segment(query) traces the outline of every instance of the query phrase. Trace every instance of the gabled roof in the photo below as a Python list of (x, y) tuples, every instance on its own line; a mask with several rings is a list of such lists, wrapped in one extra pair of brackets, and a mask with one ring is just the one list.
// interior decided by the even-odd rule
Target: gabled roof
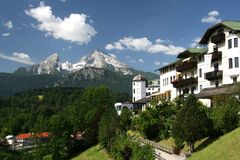
[(140, 74), (136, 75), (133, 79), (133, 81), (146, 81), (146, 79), (143, 75)]
[(151, 101), (151, 97), (145, 97), (141, 99), (131, 103), (135, 104), (146, 104), (146, 103)]
[(35, 138), (33, 137), (38, 138), (45, 138), (49, 137), (50, 133), (48, 132), (43, 132), (39, 133), (36, 133), (35, 135), (32, 133), (26, 133), (20, 134), (16, 136), (16, 139), (24, 139)]
[(223, 27), (230, 28), (228, 29), (235, 30), (240, 30), (240, 21), (224, 21), (222, 22), (217, 24), (209, 28), (208, 29), (203, 36), (199, 43), (200, 44), (207, 44), (209, 39), (209, 38), (214, 31)]
[(31, 137), (33, 135), (30, 133), (22, 133), (24, 134), (20, 134), (16, 136), (16, 139), (27, 139)]
[(217, 87), (211, 88), (207, 88), (203, 89), (200, 93), (195, 96), (198, 98), (212, 98), (213, 96), (224, 95), (228, 95), (232, 94), (236, 92), (236, 87), (237, 89), (239, 85), (238, 83), (236, 84), (227, 84)]
[(177, 58), (186, 58), (190, 57), (194, 55), (200, 54), (204, 54), (208, 52), (208, 48), (204, 47), (200, 47), (202, 48), (190, 48), (178, 54)]

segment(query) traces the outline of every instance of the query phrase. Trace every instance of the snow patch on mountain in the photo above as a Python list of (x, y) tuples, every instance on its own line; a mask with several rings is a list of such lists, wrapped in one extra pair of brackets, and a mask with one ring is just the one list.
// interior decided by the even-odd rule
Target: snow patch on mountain
[(116, 72), (120, 72), (121, 74), (128, 75), (132, 75), (132, 69), (130, 68), (125, 64), (119, 61), (117, 58), (110, 55), (104, 54), (104, 53), (97, 50), (94, 50), (94, 51), (87, 55), (83, 57), (76, 63), (72, 63), (68, 61), (61, 63), (59, 59), (59, 57), (57, 53), (55, 53), (43, 61), (39, 64), (37, 64), (30, 66), (26, 68), (26, 71), (35, 74), (58, 74), (65, 73), (63, 74), (76, 72), (84, 68), (89, 67), (105, 69), (108, 69)]
[(109, 55), (107, 55), (102, 52), (95, 50), (93, 52), (88, 55), (85, 56), (80, 59), (80, 61), (74, 64), (73, 65), (73, 71), (76, 71), (86, 67), (103, 68), (112, 70), (118, 72), (120, 72), (126, 75), (127, 74), (132, 74), (132, 73), (129, 67), (125, 64), (116, 59), (116, 58)]

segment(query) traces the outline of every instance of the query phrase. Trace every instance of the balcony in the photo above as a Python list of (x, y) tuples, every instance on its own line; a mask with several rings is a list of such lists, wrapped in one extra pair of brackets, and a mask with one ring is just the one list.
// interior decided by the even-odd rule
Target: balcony
[(222, 52), (219, 51), (215, 51), (210, 54), (212, 54), (212, 58), (211, 62), (213, 62), (218, 61), (222, 59)]
[(221, 78), (222, 78), (223, 72), (222, 70), (216, 70), (218, 71), (207, 72), (205, 75), (205, 79), (210, 80), (215, 80)]
[(197, 78), (191, 77), (190, 78), (184, 79), (181, 78), (176, 80), (172, 82), (173, 86), (173, 87), (178, 88), (191, 85), (194, 84), (196, 84), (198, 80)]
[(225, 34), (223, 33), (218, 33), (218, 34), (211, 37), (211, 42), (215, 44), (218, 44), (225, 41)]
[(176, 68), (177, 73), (178, 72), (181, 72), (185, 70), (191, 69), (197, 67), (197, 62), (193, 61), (189, 61), (187, 62), (183, 62), (179, 64)]

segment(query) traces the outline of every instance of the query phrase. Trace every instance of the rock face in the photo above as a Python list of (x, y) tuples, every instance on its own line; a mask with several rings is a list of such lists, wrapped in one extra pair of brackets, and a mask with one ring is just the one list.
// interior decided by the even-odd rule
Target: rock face
[(99, 68), (108, 69), (117, 72), (119, 72), (125, 75), (131, 75), (132, 73), (131, 69), (125, 64), (121, 62), (117, 59), (114, 57), (107, 55), (102, 52), (95, 50), (93, 52), (88, 55), (85, 56), (80, 59), (80, 61), (74, 64), (73, 65), (73, 71), (77, 71), (83, 68), (88, 67)]
[(58, 74), (62, 72), (62, 69), (58, 54), (56, 53), (55, 53), (49, 57), (45, 60), (40, 63), (41, 64), (36, 64), (26, 67), (27, 68), (22, 67), (18, 68), (15, 72), (16, 73), (21, 73), (23, 74), (25, 72), (31, 74), (37, 75), (42, 74)]
[(25, 72), (30, 73), (35, 75), (44, 74), (63, 74), (61, 75), (69, 74), (80, 71), (81, 70), (85, 68), (98, 68), (111, 70), (120, 73), (124, 75), (132, 75), (133, 73), (131, 68), (130, 68), (125, 64), (121, 62), (116, 58), (112, 56), (105, 54), (104, 53), (97, 50), (94, 50), (94, 51), (80, 59), (79, 62), (72, 64), (73, 63), (67, 61), (62, 63), (60, 62), (58, 54), (56, 53), (52, 55), (45, 60), (40, 63), (41, 64), (37, 64), (24, 68), (20, 68), (15, 72)]

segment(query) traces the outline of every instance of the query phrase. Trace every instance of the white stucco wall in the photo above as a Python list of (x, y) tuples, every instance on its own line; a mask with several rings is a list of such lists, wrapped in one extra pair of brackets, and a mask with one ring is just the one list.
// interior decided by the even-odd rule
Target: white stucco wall
[(146, 97), (146, 81), (133, 81), (132, 84), (132, 96), (133, 94), (132, 101), (134, 102), (143, 98)]

